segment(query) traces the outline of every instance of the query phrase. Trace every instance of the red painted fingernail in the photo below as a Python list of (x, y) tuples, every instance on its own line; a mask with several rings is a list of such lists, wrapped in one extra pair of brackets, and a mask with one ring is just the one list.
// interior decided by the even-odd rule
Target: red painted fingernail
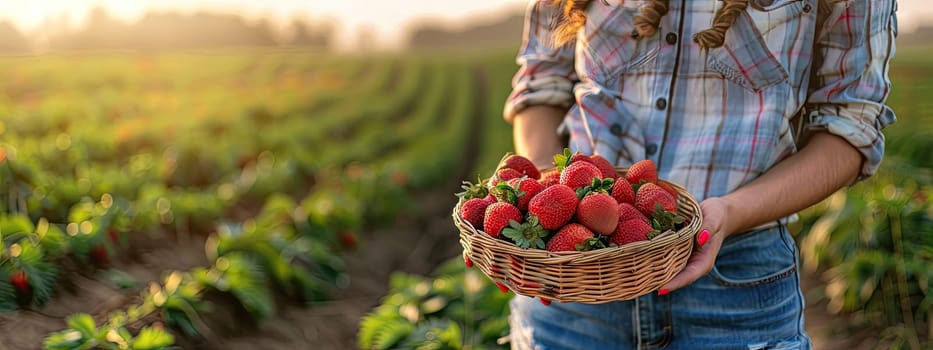
[(657, 292), (658, 297), (659, 296), (663, 296), (666, 295), (671, 291), (668, 289), (662, 289)]
[(508, 293), (509, 289), (504, 285), (501, 283), (497, 282), (496, 284), (499, 289), (503, 292), (501, 293)]
[(471, 268), (473, 267), (473, 263), (468, 256), (464, 256), (464, 261), (465, 265), (467, 268)]
[(709, 234), (708, 230), (704, 230), (699, 233), (697, 240), (697, 243), (701, 246), (705, 245), (709, 238)]
[(542, 298), (539, 298), (540, 301), (543, 305), (548, 306), (552, 303), (551, 302), (549, 299)]

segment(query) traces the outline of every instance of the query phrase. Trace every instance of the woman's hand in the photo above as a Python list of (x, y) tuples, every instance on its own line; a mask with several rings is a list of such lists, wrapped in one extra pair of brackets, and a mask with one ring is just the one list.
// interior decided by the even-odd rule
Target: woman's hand
[(723, 242), (724, 238), (729, 234), (724, 221), (727, 216), (727, 208), (726, 201), (721, 198), (714, 197), (707, 199), (700, 203), (700, 208), (703, 214), (703, 223), (700, 231), (696, 237), (695, 248), (684, 269), (658, 291), (658, 295), (664, 295), (672, 291), (688, 285), (710, 272)]

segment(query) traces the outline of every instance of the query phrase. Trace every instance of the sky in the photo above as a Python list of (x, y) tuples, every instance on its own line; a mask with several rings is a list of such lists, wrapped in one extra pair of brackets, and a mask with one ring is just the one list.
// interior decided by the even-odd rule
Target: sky
[[(205, 11), (242, 14), (250, 18), (269, 18), (278, 23), (286, 23), (295, 17), (316, 20), (332, 19), (339, 23), (337, 42), (347, 48), (353, 48), (359, 30), (371, 31), (377, 36), (375, 41), (387, 48), (398, 46), (401, 42), (404, 30), (410, 21), (428, 19), (462, 26), (468, 19), (493, 20), (523, 7), (527, 0), (397, 0), (393, 1), (377, 0), (136, 0), (0, 0), (0, 21), (10, 22), (23, 32), (34, 32), (46, 19), (59, 17), (65, 14), (77, 24), (81, 22), (89, 10), (95, 7), (103, 7), (114, 17), (130, 20), (137, 18), (149, 10), (189, 12)], [(910, 32), (923, 22), (933, 21), (933, 6), (924, 5), (923, 0), (899, 0), (898, 20), (902, 32)]]

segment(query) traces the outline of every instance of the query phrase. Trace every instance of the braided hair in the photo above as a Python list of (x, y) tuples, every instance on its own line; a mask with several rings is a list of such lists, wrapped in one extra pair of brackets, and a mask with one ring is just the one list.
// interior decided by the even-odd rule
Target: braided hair
[[(558, 27), (554, 33), (555, 45), (560, 46), (564, 45), (573, 39), (577, 32), (582, 29), (586, 22), (586, 9), (593, 0), (553, 0), (552, 4), (562, 4), (563, 10), (561, 14), (562, 18)], [(652, 0), (650, 3), (640, 8), (640, 16), (634, 17), (634, 34), (638, 37), (646, 37), (654, 34), (659, 26), (661, 18), (666, 15), (669, 9), (669, 0)]]
[[(702, 47), (707, 49), (721, 47), (724, 43), (726, 33), (750, 4), (748, 0), (723, 0), (724, 4), (716, 13), (711, 27), (695, 34), (692, 39)], [(550, 0), (555, 5), (562, 5), (561, 21), (554, 34), (554, 45), (559, 46), (567, 44), (586, 23), (586, 9), (593, 0)], [(657, 31), (661, 18), (669, 11), (669, 0), (653, 0), (639, 9), (640, 15), (633, 18), (634, 28), (633, 34), (636, 38), (652, 36)], [(824, 18), (829, 14), (834, 3), (848, 1), (846, 0), (819, 0), (818, 5), (819, 18)]]

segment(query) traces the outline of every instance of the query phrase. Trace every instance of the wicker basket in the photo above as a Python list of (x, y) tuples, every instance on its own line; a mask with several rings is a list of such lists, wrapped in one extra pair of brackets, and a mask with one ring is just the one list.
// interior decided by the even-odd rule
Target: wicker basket
[[(562, 302), (577, 302), (595, 304), (632, 299), (655, 291), (668, 282), (684, 267), (691, 253), (695, 236), (700, 228), (702, 216), (698, 203), (682, 186), (662, 180), (658, 180), (671, 185), (678, 193), (678, 213), (688, 219), (687, 225), (676, 232), (668, 231), (650, 240), (628, 244), (623, 247), (613, 247), (583, 252), (566, 252), (554, 253), (538, 249), (522, 249), (512, 243), (491, 237), (460, 218), (459, 211), (462, 200), (453, 209), (453, 219), (460, 232), (460, 241), (465, 254), (489, 279), (507, 286), (517, 294)], [(624, 174), (625, 168), (619, 168), (620, 174)]]

